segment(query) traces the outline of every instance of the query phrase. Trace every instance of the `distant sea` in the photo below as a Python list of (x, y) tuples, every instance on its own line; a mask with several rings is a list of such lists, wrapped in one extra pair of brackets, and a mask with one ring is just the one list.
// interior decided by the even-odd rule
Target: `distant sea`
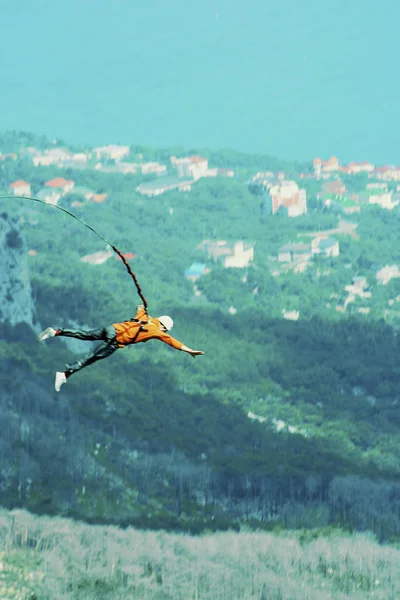
[(0, 130), (20, 129), (80, 144), (127, 143), (163, 147), (179, 146), (216, 149), (225, 148), (276, 155), (282, 158), (306, 160), (319, 156), (326, 159), (334, 153), (342, 162), (368, 160), (378, 163), (400, 163), (400, 81), (398, 75), (398, 24), (400, 20), (400, 3), (393, 0), (205, 0), (198, 2), (187, 0), (0, 0)]

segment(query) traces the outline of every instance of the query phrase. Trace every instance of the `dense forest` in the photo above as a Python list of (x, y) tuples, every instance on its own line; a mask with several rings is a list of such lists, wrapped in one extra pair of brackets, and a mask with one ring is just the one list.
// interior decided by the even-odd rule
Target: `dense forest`
[[(55, 339), (39, 347), (35, 331), (26, 325), (1, 324), (0, 356), (2, 432), (0, 461), (2, 506), (27, 508), (40, 513), (72, 515), (93, 522), (182, 529), (195, 532), (247, 525), (266, 528), (340, 525), (349, 530), (372, 529), (382, 541), (400, 536), (399, 429), (398, 315), (395, 308), (400, 289), (399, 278), (378, 286), (377, 269), (400, 261), (400, 245), (397, 239), (400, 209), (390, 211), (367, 205), (351, 217), (319, 201), (316, 181), (297, 181), (308, 193), (308, 213), (295, 219), (260, 212), (260, 197), (252, 192), (249, 180), (258, 170), (282, 170), (295, 179), (308, 165), (287, 164), (273, 158), (193, 149), (185, 153), (203, 153), (212, 166), (235, 168), (235, 178), (208, 178), (197, 181), (189, 193), (174, 191), (152, 198), (140, 196), (136, 186), (156, 176), (108, 173), (99, 170), (33, 167), (29, 158), (7, 159), (0, 163), (0, 190), (7, 195), (10, 183), (20, 179), (30, 182), (33, 196), (53, 177), (62, 176), (108, 197), (104, 203), (78, 200), (73, 192), (62, 197), (59, 204), (95, 227), (124, 252), (135, 253), (131, 263), (148, 301), (150, 314), (171, 314), (175, 320), (174, 337), (206, 353), (195, 360), (155, 342), (126, 349), (74, 376), (57, 397), (53, 390), (54, 372), (71, 360), (72, 348)], [(38, 326), (77, 324), (93, 328), (133, 317), (139, 297), (122, 263), (113, 257), (99, 265), (82, 262), (82, 257), (105, 249), (105, 244), (73, 220), (53, 208), (18, 199), (0, 201), (2, 210), (18, 220), (18, 227), (30, 250), (29, 268)], [(315, 258), (303, 273), (281, 268), (277, 256), (282, 245), (305, 240), (310, 233), (336, 230), (341, 219), (356, 224), (357, 237), (339, 231), (340, 256)], [(210, 260), (198, 246), (205, 239), (254, 243), (254, 261), (245, 269), (227, 268)], [(18, 152), (29, 144), (45, 149), (47, 141), (33, 136), (10, 134), (0, 137), (1, 151)], [(347, 296), (346, 287), (359, 276), (366, 277), (370, 297), (358, 297), (341, 312)], [(183, 155), (183, 149), (155, 150), (131, 147), (131, 155), (164, 162), (172, 154)], [(193, 284), (183, 273), (194, 262), (206, 263), (210, 270)], [(364, 175), (347, 181), (355, 190), (365, 184)], [(284, 320), (283, 311), (299, 311), (298, 321)]]

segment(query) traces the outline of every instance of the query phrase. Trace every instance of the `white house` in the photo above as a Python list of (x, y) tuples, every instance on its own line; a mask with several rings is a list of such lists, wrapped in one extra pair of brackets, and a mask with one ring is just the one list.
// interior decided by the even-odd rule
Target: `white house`
[(111, 159), (117, 162), (121, 161), (123, 157), (127, 156), (130, 152), (130, 146), (110, 145), (105, 146), (93, 148), (93, 152), (98, 160), (103, 159)]
[(49, 204), (56, 205), (58, 204), (59, 198), (60, 200), (62, 194), (56, 189), (52, 188), (42, 188), (36, 195), (37, 198)]
[(339, 242), (335, 239), (329, 236), (326, 235), (322, 236), (318, 236), (312, 240), (311, 245), (313, 255), (322, 255), (328, 257), (335, 257), (339, 256)]
[(71, 155), (70, 151), (64, 148), (59, 148), (57, 147), (55, 148), (48, 149), (33, 156), (32, 161), (34, 166), (47, 166), (52, 165), (61, 166), (65, 162), (71, 160), (72, 155)]
[(339, 170), (340, 166), (337, 157), (333, 156), (326, 161), (324, 161), (319, 158), (314, 159), (313, 164), (314, 171), (316, 176), (320, 177), (321, 173), (329, 173), (334, 172)]
[(191, 177), (196, 180), (202, 177), (206, 176), (208, 169), (208, 160), (199, 156), (198, 154), (194, 156), (186, 157), (178, 159), (174, 156), (171, 156), (170, 159), (172, 167), (176, 168), (178, 177)]
[(379, 182), (373, 182), (366, 185), (366, 189), (367, 191), (374, 190), (378, 190), (382, 192), (387, 192), (388, 190), (388, 185), (387, 183)]
[[(305, 202), (301, 202), (301, 203), (289, 205), (287, 208), (288, 217), (292, 218), (300, 216), (306, 213), (306, 209)], [(300, 191), (304, 193), (304, 201), (305, 199), (305, 189)]]
[(250, 262), (254, 260), (254, 245), (245, 243), (242, 241), (237, 241), (233, 247), (233, 254), (228, 256), (224, 260), (224, 267), (228, 268), (231, 267), (240, 268), (244, 268), (248, 266)]
[(293, 181), (282, 180), (278, 185), (275, 185), (270, 188), (269, 193), (271, 197), (272, 205), (272, 214), (276, 214), (280, 207), (286, 208), (289, 217), (296, 217), (306, 213), (307, 212), (306, 193), (306, 189), (299, 189), (298, 185)]
[(349, 174), (366, 173), (364, 172), (370, 173), (374, 171), (374, 165), (366, 161), (360, 163), (354, 162), (349, 163), (346, 167), (343, 168), (343, 171)]
[(373, 172), (369, 175), (385, 181), (396, 181), (400, 180), (400, 167), (395, 166), (391, 165), (390, 166), (386, 166), (375, 168)]
[(282, 312), (283, 316), (284, 319), (289, 320), (293, 320), (295, 321), (299, 319), (299, 311), (294, 310), (290, 311), (284, 309), (280, 312)]
[(396, 278), (400, 277), (400, 273), (399, 268), (396, 264), (391, 266), (387, 265), (379, 270), (376, 274), (376, 279), (380, 284), (387, 285), (392, 278)]
[(141, 166), (141, 170), (142, 174), (149, 174), (154, 173), (160, 176), (162, 175), (166, 175), (167, 171), (167, 169), (166, 165), (163, 165), (157, 162), (146, 162), (148, 163), (143, 163)]
[(216, 177), (218, 176), (234, 178), (235, 174), (234, 170), (226, 168), (213, 168), (211, 169), (207, 169), (207, 170), (204, 174), (205, 177)]
[(47, 166), (51, 165), (55, 162), (53, 158), (44, 154), (40, 154), (38, 155), (33, 157), (32, 160), (33, 164), (35, 167), (42, 166)]
[(30, 196), (31, 194), (31, 188), (30, 183), (26, 182), (22, 180), (18, 180), (10, 184), (10, 188), (15, 196)]
[(372, 204), (378, 204), (383, 208), (389, 209), (390, 210), (394, 208), (398, 203), (399, 202), (393, 202), (392, 197), (392, 191), (381, 194), (371, 194), (369, 198), (369, 203)]
[(89, 155), (83, 152), (78, 152), (80, 153), (73, 153), (67, 161), (64, 161), (64, 165), (80, 167), (83, 168), (87, 166), (88, 156)]
[(197, 248), (205, 251), (210, 259), (221, 262), (225, 268), (244, 268), (248, 266), (250, 262), (254, 260), (254, 244), (247, 243), (242, 241), (238, 241), (234, 243), (230, 243), (224, 240), (214, 241), (208, 240), (204, 240)]
[(366, 192), (362, 192), (359, 196), (361, 200), (366, 201), (370, 204), (377, 204), (386, 209), (390, 210), (394, 208), (398, 204), (398, 200), (393, 200), (393, 196), (392, 191), (379, 191), (379, 189), (373, 190), (373, 189)]
[[(135, 174), (137, 173), (139, 166), (137, 163), (121, 161), (116, 166), (116, 171), (119, 172), (126, 174), (128, 173)], [(97, 164), (96, 167), (97, 169)]]

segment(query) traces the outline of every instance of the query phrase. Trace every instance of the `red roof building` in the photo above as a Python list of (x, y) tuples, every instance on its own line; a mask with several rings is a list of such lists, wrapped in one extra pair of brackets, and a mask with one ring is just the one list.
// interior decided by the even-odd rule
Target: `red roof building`
[[(122, 256), (127, 260), (134, 259), (136, 255), (132, 252), (128, 252), (126, 253), (122, 253)], [(116, 256), (117, 260), (122, 260), (120, 256)]]
[(104, 202), (107, 198), (107, 193), (102, 193), (104, 194), (94, 194), (91, 199), (93, 202), (98, 203), (104, 203)]
[(13, 191), (14, 195), (26, 196), (30, 196), (31, 192), (31, 188), (30, 183), (26, 182), (22, 180), (18, 180), (12, 183), (11, 183), (9, 187)]
[(342, 181), (338, 179), (330, 181), (323, 183), (322, 189), (324, 193), (332, 194), (336, 194), (338, 195), (342, 194), (346, 191), (346, 187)]
[(18, 180), (10, 184), (11, 189), (12, 188), (15, 188), (27, 186), (31, 185), (29, 183), (22, 180)]
[(326, 161), (322, 161), (319, 157), (313, 160), (313, 167), (318, 177), (321, 171), (325, 172), (329, 172), (336, 171), (340, 169), (338, 158), (333, 156)]
[(60, 190), (64, 193), (70, 192), (74, 187), (74, 181), (72, 180), (65, 180), (64, 178), (58, 177), (57, 178), (50, 180), (45, 183), (45, 186), (48, 187), (55, 189)]

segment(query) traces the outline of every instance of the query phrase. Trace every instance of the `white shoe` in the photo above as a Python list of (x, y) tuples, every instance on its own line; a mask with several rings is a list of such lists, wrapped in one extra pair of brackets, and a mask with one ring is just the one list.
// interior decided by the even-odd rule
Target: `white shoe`
[(56, 372), (55, 383), (55, 389), (58, 393), (59, 392), (61, 387), (67, 380), (66, 376), (64, 372)]
[(55, 329), (51, 327), (47, 327), (38, 337), (38, 341), (41, 342), (47, 339), (48, 338), (56, 336), (56, 332), (57, 333)]

